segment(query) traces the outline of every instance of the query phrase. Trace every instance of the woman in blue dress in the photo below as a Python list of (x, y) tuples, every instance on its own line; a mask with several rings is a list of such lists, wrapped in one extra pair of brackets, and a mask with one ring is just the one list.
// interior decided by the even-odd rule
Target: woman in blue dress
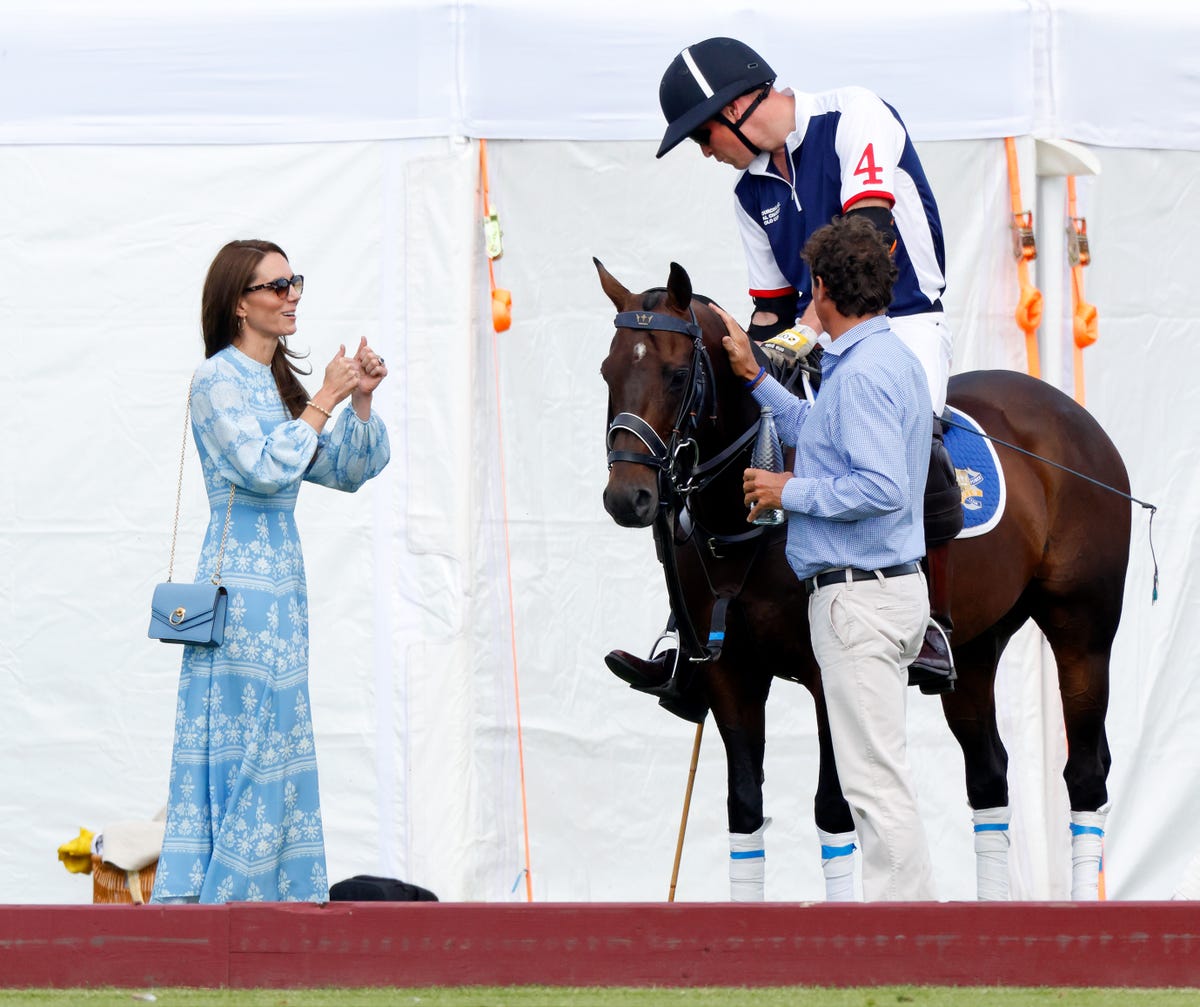
[[(385, 426), (372, 409), (372, 394), (388, 373), (382, 358), (362, 340), (353, 357), (342, 346), (326, 368), (321, 388), (309, 398), (299, 380), (287, 339), (294, 332), (303, 283), (277, 244), (255, 240), (232, 242), (220, 250), (208, 272), (202, 298), (202, 325), (206, 359), (195, 372), (191, 393), (191, 420), (212, 511), (195, 578), (206, 582), (219, 564), (229, 598), (224, 643), (216, 648), (185, 646), (178, 697), (165, 836), (153, 893), (153, 902), (328, 901), (328, 891), (316, 762), (308, 694), (308, 619), (305, 571), (293, 512), (302, 480), (352, 493), (383, 469), (391, 455)], [(335, 408), (348, 398), (351, 404), (334, 417)]]

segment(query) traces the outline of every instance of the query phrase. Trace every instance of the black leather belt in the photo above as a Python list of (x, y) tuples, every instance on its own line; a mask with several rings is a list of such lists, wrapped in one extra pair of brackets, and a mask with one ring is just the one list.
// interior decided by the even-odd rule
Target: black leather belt
[(822, 572), (803, 581), (805, 594), (810, 594), (817, 589), (839, 583), (877, 579), (877, 577), (890, 578), (914, 574), (921, 569), (916, 561), (875, 570), (865, 570), (854, 568), (841, 568)]

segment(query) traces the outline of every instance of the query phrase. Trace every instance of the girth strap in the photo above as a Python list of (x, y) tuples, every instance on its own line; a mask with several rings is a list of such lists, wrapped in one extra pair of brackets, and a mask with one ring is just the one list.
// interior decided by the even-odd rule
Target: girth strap
[[(683, 594), (676, 554), (680, 544), (674, 537), (676, 514), (668, 508), (663, 508), (656, 517), (653, 525), (657, 556), (663, 568), (672, 616), (676, 623), (682, 655), (694, 664), (719, 659), (725, 642), (726, 622), (729, 604), (740, 596), (765, 541), (769, 538), (768, 531), (785, 531), (782, 527), (776, 529), (756, 528), (746, 533), (730, 536), (700, 536), (706, 542), (714, 560), (726, 559), (715, 547), (722, 544), (733, 545), (754, 544), (754, 550), (744, 557), (736, 586), (731, 589), (727, 578), (719, 590), (715, 585), (702, 552), (697, 554), (713, 600), (709, 631), (706, 642), (702, 642)], [(692, 538), (694, 533), (702, 530), (690, 525), (684, 539)]]
[(711, 660), (719, 660), (725, 639), (726, 613), (731, 597), (726, 595), (721, 595), (715, 598), (708, 640), (708, 650)]
[(660, 508), (653, 525), (659, 559), (663, 566), (670, 608), (677, 622), (681, 648), (684, 655), (692, 661), (703, 661), (708, 659), (708, 649), (701, 643), (683, 594), (674, 547), (674, 513), (668, 508)]

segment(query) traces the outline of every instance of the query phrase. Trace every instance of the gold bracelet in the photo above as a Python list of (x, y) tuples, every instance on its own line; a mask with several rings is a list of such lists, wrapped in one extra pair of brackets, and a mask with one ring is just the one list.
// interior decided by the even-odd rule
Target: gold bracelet
[(312, 400), (308, 400), (307, 405), (310, 406), (330, 419), (333, 419), (333, 414), (316, 403)]

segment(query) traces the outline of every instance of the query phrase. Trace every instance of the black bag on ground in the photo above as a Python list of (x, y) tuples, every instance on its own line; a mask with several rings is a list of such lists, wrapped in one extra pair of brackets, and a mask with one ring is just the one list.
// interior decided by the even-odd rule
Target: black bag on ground
[(439, 901), (434, 893), (424, 888), (395, 879), (365, 875), (357, 875), (351, 878), (335, 883), (330, 890), (330, 901)]

